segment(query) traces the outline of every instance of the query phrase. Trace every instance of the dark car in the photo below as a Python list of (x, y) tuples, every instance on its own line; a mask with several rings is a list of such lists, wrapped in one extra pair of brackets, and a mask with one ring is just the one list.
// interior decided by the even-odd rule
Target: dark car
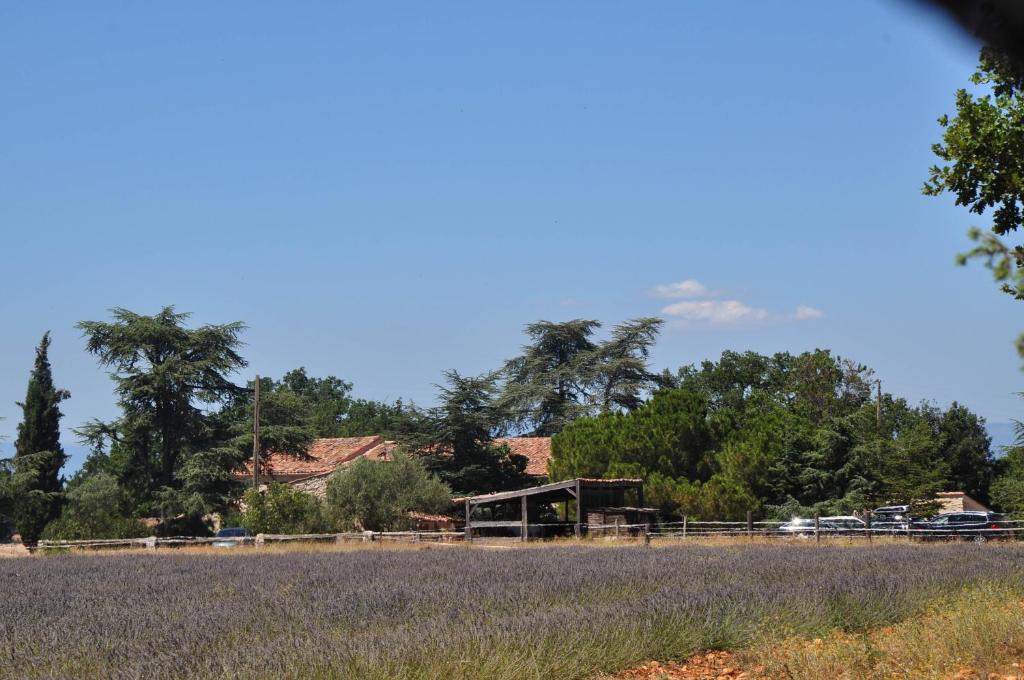
[(237, 547), (244, 544), (251, 536), (250, 532), (246, 529), (241, 527), (233, 527), (231, 528), (222, 528), (217, 532), (211, 545), (214, 547), (225, 548), (230, 548)]
[(921, 540), (971, 540), (977, 542), (983, 542), (988, 540), (1007, 539), (1012, 536), (1012, 530), (1005, 515), (987, 511), (960, 511), (940, 514), (926, 520), (912, 520), (911, 525), (911, 534)]

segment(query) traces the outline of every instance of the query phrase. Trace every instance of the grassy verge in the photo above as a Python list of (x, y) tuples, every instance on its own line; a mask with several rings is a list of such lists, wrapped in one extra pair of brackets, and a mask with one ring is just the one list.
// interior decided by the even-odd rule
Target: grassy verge
[(763, 675), (774, 679), (815, 680), (822, 678), (892, 679), (897, 678), (990, 678), (1018, 678), (1024, 676), (1024, 601), (1020, 589), (989, 583), (974, 585), (952, 595), (935, 600), (919, 615), (886, 627), (851, 633), (836, 631), (826, 637), (809, 640), (804, 638), (766, 639), (741, 656), (746, 666), (763, 668)]

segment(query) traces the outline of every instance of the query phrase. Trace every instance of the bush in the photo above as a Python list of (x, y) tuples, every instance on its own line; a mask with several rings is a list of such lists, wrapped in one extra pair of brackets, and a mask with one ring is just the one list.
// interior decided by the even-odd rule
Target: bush
[(254, 534), (262, 533), (281, 534), (301, 534), (330, 532), (332, 528), (326, 518), (322, 501), (316, 497), (280, 483), (271, 483), (264, 493), (251, 489), (244, 496), (244, 510), (241, 514), (241, 525)]
[(447, 486), (430, 474), (419, 460), (397, 454), (392, 461), (374, 461), (359, 459), (351, 466), (338, 470), (329, 481), (327, 491), (327, 506), (337, 525), (346, 530), (370, 530), (374, 531), (405, 530), (410, 528), (409, 512), (439, 513), (451, 508), (451, 491)]
[(115, 477), (107, 473), (98, 473), (88, 477), (67, 492), (64, 510), (60, 517), (50, 522), (43, 531), (42, 538), (49, 540), (67, 540), (144, 537), (153, 534), (152, 530), (138, 520), (128, 517), (128, 500), (125, 492), (119, 485)]
[(58, 541), (67, 540), (106, 539), (137, 538), (146, 537), (154, 534), (153, 530), (137, 519), (120, 517), (112, 518), (103, 526), (101, 531), (97, 531), (95, 526), (84, 526), (76, 518), (69, 516), (65, 514), (49, 523), (45, 528), (41, 536), (42, 540), (53, 540)]

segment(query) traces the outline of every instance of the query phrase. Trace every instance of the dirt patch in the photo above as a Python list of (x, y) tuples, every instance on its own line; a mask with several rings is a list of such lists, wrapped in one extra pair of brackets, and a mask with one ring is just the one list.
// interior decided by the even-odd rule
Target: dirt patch
[(652, 661), (609, 677), (609, 680), (709, 680), (713, 679), (730, 680), (770, 680), (752, 671), (745, 670), (739, 667), (733, 655), (727, 652), (708, 652), (691, 657), (688, 661), (676, 663), (672, 662), (663, 663)]

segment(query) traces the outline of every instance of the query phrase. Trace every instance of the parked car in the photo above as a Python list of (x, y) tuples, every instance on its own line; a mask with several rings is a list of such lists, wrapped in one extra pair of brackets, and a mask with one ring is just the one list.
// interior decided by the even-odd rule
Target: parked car
[(877, 508), (872, 511), (872, 530), (875, 531), (895, 533), (905, 533), (910, 526), (911, 519), (910, 516), (911, 505), (892, 505)]
[(915, 520), (911, 522), (912, 535), (921, 540), (971, 540), (977, 542), (1001, 539), (1005, 540), (1012, 537), (1012, 530), (1005, 515), (987, 511), (964, 511), (956, 512), (942, 513), (926, 520)]
[[(852, 516), (830, 516), (819, 518), (819, 533), (827, 535), (840, 535), (858, 531), (863, 532), (867, 525), (859, 518)], [(806, 537), (814, 535), (815, 527), (815, 519), (801, 518), (795, 518), (790, 521), (781, 525), (778, 530), (786, 535)]]
[(859, 518), (854, 516), (832, 516), (820, 518), (821, 525), (827, 527), (831, 533), (838, 534), (842, 534), (856, 532), (863, 534), (867, 526), (865, 522)]
[(785, 535), (804, 537), (813, 535), (814, 531), (814, 519), (795, 518), (779, 526), (778, 531)]
[(246, 539), (252, 537), (248, 529), (241, 527), (233, 527), (231, 528), (222, 528), (217, 532), (211, 545), (218, 548), (233, 548), (244, 544)]

